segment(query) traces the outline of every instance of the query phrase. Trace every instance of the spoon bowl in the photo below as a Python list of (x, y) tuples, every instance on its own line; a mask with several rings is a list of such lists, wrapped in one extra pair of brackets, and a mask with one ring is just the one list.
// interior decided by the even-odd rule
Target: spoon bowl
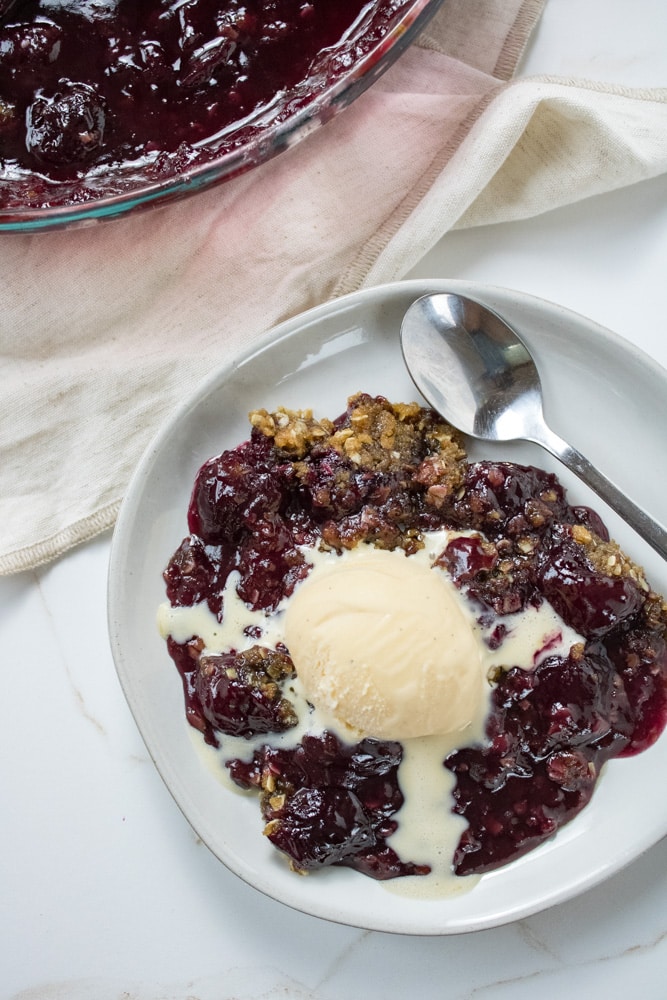
[(593, 490), (666, 560), (667, 556), (667, 531), (608, 480), (578, 451), (549, 429), (543, 414), (542, 388), (538, 370), (528, 348), (515, 331), (497, 314), (474, 300), (453, 293), (439, 293), (420, 297), (406, 311), (401, 328), (401, 346), (405, 363), (412, 379), (424, 397), (450, 424), (471, 437), (494, 442), (525, 440), (538, 444), (559, 460)]

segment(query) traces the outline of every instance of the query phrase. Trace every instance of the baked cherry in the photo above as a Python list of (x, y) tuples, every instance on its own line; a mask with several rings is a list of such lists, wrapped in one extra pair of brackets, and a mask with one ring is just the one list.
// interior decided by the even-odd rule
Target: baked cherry
[(266, 515), (277, 512), (283, 505), (286, 485), (281, 478), (281, 470), (276, 468), (275, 460), (270, 452), (270, 442), (262, 436), (258, 436), (236, 449), (227, 451), (205, 463), (198, 474), (189, 507), (188, 520), (190, 530), (201, 537), (207, 544), (236, 543)]
[(537, 574), (537, 582), (540, 590), (567, 624), (586, 637), (601, 636), (636, 616), (645, 599), (635, 580), (622, 574), (613, 575), (593, 565), (587, 555), (585, 548), (574, 540), (571, 531), (561, 528), (541, 556)]
[(296, 725), (297, 718), (291, 703), (282, 693), (281, 683), (294, 675), (294, 667), (287, 655), (257, 645), (242, 653), (206, 654), (199, 658), (197, 670), (193, 678), (194, 690), (199, 700), (203, 716), (215, 732), (244, 737), (273, 732), (282, 732)]
[(93, 159), (103, 144), (106, 116), (102, 101), (94, 88), (86, 84), (61, 79), (55, 93), (48, 95), (43, 93), (38, 95), (28, 109), (27, 114), (26, 147), (38, 161), (58, 165), (76, 164)]

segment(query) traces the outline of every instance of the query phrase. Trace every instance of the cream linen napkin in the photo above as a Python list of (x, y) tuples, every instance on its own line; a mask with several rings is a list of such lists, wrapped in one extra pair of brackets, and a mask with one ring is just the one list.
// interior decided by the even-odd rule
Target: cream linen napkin
[(168, 208), (87, 229), (32, 236), (0, 237), (1, 286), (0, 573), (11, 573), (43, 563), (112, 525), (132, 469), (162, 419), (205, 374), (278, 322), (328, 298), (373, 283), (398, 278), (451, 227), (519, 218), (658, 174), (667, 168), (667, 92), (625, 92), (576, 81), (510, 78), (546, 0), (447, 0), (423, 37), (361, 99), (303, 143), (241, 178)]

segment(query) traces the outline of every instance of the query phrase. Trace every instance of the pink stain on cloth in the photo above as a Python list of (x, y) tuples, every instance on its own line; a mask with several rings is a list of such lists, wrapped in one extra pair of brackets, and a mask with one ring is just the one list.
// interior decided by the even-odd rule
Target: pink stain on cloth
[(0, 360), (3, 375), (0, 385), (0, 574), (18, 572), (46, 562), (111, 526), (134, 466), (162, 420), (203, 377), (281, 321), (326, 300), (362, 287), (401, 278), (450, 228), (524, 217), (662, 172), (667, 168), (665, 92), (638, 93), (545, 78), (513, 79), (519, 59), (547, 0), (446, 0), (426, 32), (372, 88), (344, 112), (301, 143), (244, 176), (169, 207), (93, 227), (39, 235), (0, 237)]

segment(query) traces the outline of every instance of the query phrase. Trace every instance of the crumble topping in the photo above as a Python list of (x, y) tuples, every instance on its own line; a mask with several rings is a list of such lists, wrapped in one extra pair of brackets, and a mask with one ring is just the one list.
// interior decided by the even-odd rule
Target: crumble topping
[(414, 403), (391, 403), (384, 398), (359, 393), (349, 398), (344, 423), (314, 418), (311, 409), (293, 410), (280, 407), (272, 413), (262, 409), (252, 411), (249, 416), (251, 425), (273, 440), (277, 449), (291, 458), (303, 458), (316, 446), (330, 447), (356, 465), (382, 472), (422, 463), (423, 468), (415, 477), (428, 486), (449, 484), (448, 493), (461, 481), (462, 469), (466, 456), (459, 432), (429, 411)]
[(386, 398), (359, 393), (349, 398), (345, 414), (335, 421), (314, 418), (311, 410), (290, 410), (282, 407), (271, 413), (263, 409), (252, 411), (249, 416), (251, 426), (271, 441), (280, 455), (290, 460), (296, 477), (311, 495), (313, 505), (321, 511), (344, 512), (345, 517), (326, 518), (321, 531), (321, 545), (336, 550), (350, 549), (364, 540), (389, 550), (400, 547), (410, 554), (422, 546), (421, 530), (414, 522), (414, 496), (423, 496), (426, 505), (438, 510), (461, 489), (466, 462), (461, 435), (432, 411), (424, 409), (415, 403), (391, 403)]
[(330, 420), (313, 418), (312, 409), (298, 410), (291, 410), (280, 407), (271, 414), (265, 409), (258, 409), (249, 414), (250, 424), (268, 438), (272, 439), (278, 451), (293, 459), (303, 458), (313, 445), (327, 440), (332, 434), (334, 426)]
[(584, 547), (589, 560), (593, 566), (606, 575), (613, 577), (625, 576), (630, 579), (642, 590), (648, 592), (649, 587), (643, 570), (627, 556), (613, 539), (604, 540), (583, 525), (575, 525), (572, 529), (572, 534), (575, 541)]

